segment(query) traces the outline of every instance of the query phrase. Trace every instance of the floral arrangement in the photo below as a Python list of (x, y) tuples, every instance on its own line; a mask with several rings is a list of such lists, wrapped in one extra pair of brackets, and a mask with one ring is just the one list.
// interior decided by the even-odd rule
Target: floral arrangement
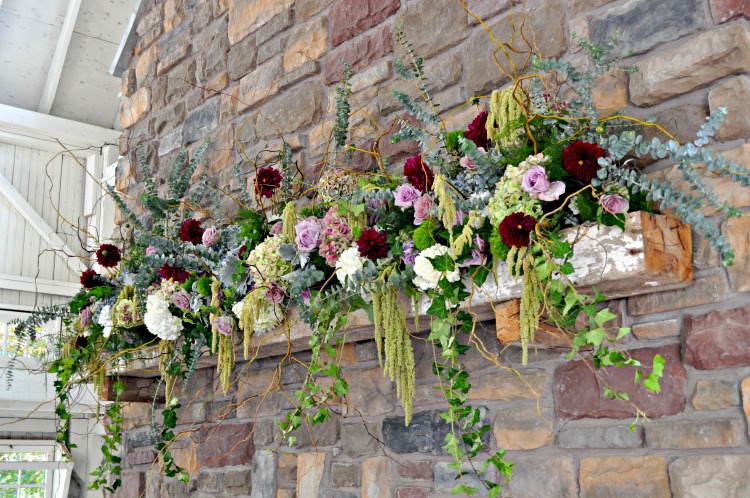
[[(169, 176), (169, 197), (159, 198), (148, 165), (141, 161), (147, 187), (142, 200), (150, 215), (146, 223), (112, 192), (133, 231), (121, 245), (102, 244), (96, 254), (97, 266), (81, 274), (82, 291), (67, 305), (43, 310), (15, 329), (20, 333), (53, 316), (61, 316), (66, 325), (61, 358), (51, 366), (58, 375), (60, 442), (69, 442), (65, 404), (71, 383), (94, 379), (96, 385), (145, 347), (159, 347), (159, 363), (167, 392), (159, 446), (166, 474), (187, 478), (169, 454), (179, 403), (172, 390), (176, 379), (188, 379), (205, 350), (215, 353), (223, 390), (227, 390), (240, 345), (246, 360), (251, 357), (253, 335), (281, 333), (290, 326), (288, 311), (295, 306), (313, 332), (310, 342), (313, 355), (297, 405), (278, 425), (286, 438), (304, 422), (319, 423), (330, 417), (327, 405), (349, 391), (336, 360), (350, 312), (364, 308), (371, 318), (381, 366), (395, 383), (409, 425), (414, 387), (414, 359), (406, 316), (425, 308), (431, 330), (427, 339), (442, 350), (434, 365), (449, 407), (443, 417), (461, 430), (447, 437), (445, 448), (458, 460), (474, 457), (485, 447), (477, 409), (465, 404), (470, 385), (459, 357), (473, 346), (474, 317), (464, 306), (470, 295), (503, 267), (523, 284), (520, 319), (524, 356), (542, 317), (568, 334), (572, 351), (592, 357), (596, 366), (629, 366), (638, 370), (637, 381), (657, 393), (664, 361), (657, 355), (651, 366), (643, 366), (618, 348), (605, 332), (615, 315), (597, 306), (605, 296), (580, 294), (571, 283), (573, 247), (559, 233), (567, 227), (590, 224), (624, 227), (626, 212), (652, 209), (657, 201), (705, 235), (730, 264), (732, 251), (699, 210), (707, 202), (732, 215), (737, 211), (721, 202), (692, 172), (692, 163), (702, 162), (707, 169), (746, 182), (747, 172), (708, 153), (704, 148), (722, 116), (711, 117), (694, 143), (683, 147), (672, 140), (643, 142), (637, 130), (654, 124), (620, 116), (599, 119), (590, 96), (595, 74), (582, 74), (564, 61), (536, 60), (533, 77), (519, 79), (492, 94), (487, 111), (480, 109), (465, 129), (447, 130), (430, 106), (399, 93), (394, 94), (424, 127), (403, 124), (393, 140), (416, 140), (423, 150), (401, 164), (403, 175), (394, 173), (379, 157), (380, 169), (359, 174), (339, 164), (312, 181), (295, 174), (289, 147), (284, 145), (277, 163), (255, 168), (254, 191), (240, 193), (240, 212), (231, 221), (201, 207), (203, 198), (217, 206), (217, 189), (201, 183), (187, 199), (188, 181), (205, 153), (205, 144), (185, 168), (184, 150)], [(683, 193), (624, 167), (633, 156), (672, 157), (696, 187), (697, 193)], [(422, 61), (408, 51), (409, 61), (395, 64), (401, 77), (414, 80), (430, 105), (429, 90), (422, 79)], [(348, 67), (338, 98), (337, 136), (346, 136), (349, 71)], [(105, 454), (114, 456), (119, 442), (119, 404), (106, 411), (112, 421)], [(576, 101), (564, 101), (545, 75), (554, 73), (578, 89)], [(95, 485), (114, 487), (105, 476), (120, 472), (116, 456), (99, 471)], [(509, 479), (512, 467), (501, 450), (486, 461)], [(606, 47), (593, 52), (599, 73), (610, 67)], [(494, 497), (499, 494), (503, 484), (482, 480)], [(627, 401), (627, 393), (610, 390), (605, 395)], [(587, 316), (586, 327), (576, 329), (578, 315)], [(470, 492), (462, 483), (456, 492)]]

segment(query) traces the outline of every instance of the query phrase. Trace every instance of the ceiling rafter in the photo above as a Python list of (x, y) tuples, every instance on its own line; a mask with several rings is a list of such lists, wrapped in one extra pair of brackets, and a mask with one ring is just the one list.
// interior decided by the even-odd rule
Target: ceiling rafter
[(73, 255), (76, 253), (59, 237), (54, 229), (47, 224), (44, 220), (4, 176), (0, 173), (0, 195), (3, 195), (8, 201), (26, 220), (31, 226), (54, 251), (55, 253), (66, 265), (74, 274), (79, 274), (86, 268), (79, 258)]
[(52, 59), (38, 108), (38, 112), (46, 114), (50, 112), (57, 90), (73, 32), (81, 5), (82, 0), (69, 0), (68, 6), (56, 47)]

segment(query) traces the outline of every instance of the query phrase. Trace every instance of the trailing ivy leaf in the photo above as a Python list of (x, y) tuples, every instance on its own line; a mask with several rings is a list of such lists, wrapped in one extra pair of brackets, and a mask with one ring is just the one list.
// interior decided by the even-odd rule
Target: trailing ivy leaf
[(439, 255), (433, 258), (428, 258), (431, 262), (435, 270), (442, 272), (445, 271), (453, 271), (455, 268), (455, 263), (448, 253), (443, 255)]
[(434, 316), (441, 319), (447, 319), (448, 313), (446, 306), (445, 298), (442, 296), (436, 296), (433, 300), (430, 306), (427, 311), (428, 315)]

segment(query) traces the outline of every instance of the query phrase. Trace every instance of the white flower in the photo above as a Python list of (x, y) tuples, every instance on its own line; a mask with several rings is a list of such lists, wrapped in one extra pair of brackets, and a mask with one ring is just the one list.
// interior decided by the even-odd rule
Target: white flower
[(100, 326), (104, 327), (103, 334), (106, 339), (111, 336), (112, 328), (114, 325), (112, 317), (112, 307), (109, 305), (105, 305), (100, 311), (97, 320)]
[(169, 303), (165, 300), (153, 294), (148, 296), (146, 306), (146, 312), (144, 316), (144, 322), (148, 330), (153, 334), (163, 340), (175, 340), (180, 337), (180, 333), (183, 329), (183, 325), (181, 319), (172, 315), (169, 309)]
[(243, 298), (232, 306), (232, 311), (238, 319), (239, 319), (243, 309), (245, 303)]
[(341, 253), (335, 263), (337, 277), (342, 284), (346, 284), (347, 278), (351, 279), (356, 272), (363, 269), (365, 261), (360, 255), (357, 247), (350, 247)]
[(455, 282), (459, 280), (460, 276), (457, 266), (451, 271), (442, 272), (435, 269), (429, 259), (449, 253), (449, 247), (437, 244), (422, 251), (415, 259), (413, 268), (416, 276), (412, 282), (422, 290), (427, 290), (436, 288), (438, 282), (443, 276), (450, 282)]

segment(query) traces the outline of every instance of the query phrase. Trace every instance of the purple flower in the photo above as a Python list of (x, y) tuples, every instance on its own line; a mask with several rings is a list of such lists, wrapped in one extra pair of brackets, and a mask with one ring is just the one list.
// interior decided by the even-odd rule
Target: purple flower
[(604, 209), (610, 213), (614, 214), (618, 214), (626, 212), (629, 208), (629, 201), (622, 196), (618, 194), (608, 194), (600, 197), (600, 202)]
[(146, 248), (145, 254), (146, 256), (150, 256), (156, 253), (157, 253), (157, 249), (155, 247), (151, 246), (150, 246)]
[[(463, 168), (471, 170), (475, 169), (475, 165), (472, 160), (467, 156), (465, 156), (460, 159), (459, 163)], [(480, 153), (485, 154), (487, 153), (483, 147), (478, 147), (477, 149)]]
[(420, 251), (416, 250), (415, 245), (412, 239), (408, 239), (402, 244), (403, 252), (401, 258), (404, 264), (409, 264), (413, 265), (416, 257)]
[(558, 181), (549, 183), (546, 170), (542, 166), (536, 165), (532, 165), (523, 176), (521, 187), (524, 191), (528, 192), (533, 199), (539, 199), (545, 201), (550, 201), (557, 200), (561, 194), (565, 191), (565, 187), (564, 183)]
[(266, 290), (265, 296), (269, 301), (275, 304), (279, 304), (283, 301), (286, 296), (286, 292), (279, 286), (274, 283)]
[(191, 311), (190, 302), (190, 297), (188, 293), (184, 290), (180, 289), (172, 295), (171, 300), (174, 305), (182, 310), (187, 311)]
[(456, 211), (456, 216), (454, 221), (453, 226), (459, 226), (463, 225), (463, 224), (466, 219), (468, 215), (468, 211), (460, 210)]
[(91, 317), (92, 313), (91, 308), (87, 306), (81, 310), (79, 314), (80, 320), (80, 326), (85, 327), (91, 323)]
[(301, 295), (302, 300), (305, 305), (309, 305), (310, 303), (311, 296), (311, 292), (309, 288), (305, 288), (307, 289), (302, 290)]
[(466, 267), (480, 265), (484, 264), (485, 257), (484, 255), (486, 247), (485, 241), (477, 234), (474, 240), (474, 246), (471, 250), (471, 255), (464, 260), (459, 266), (462, 267)]
[(283, 227), (283, 222), (280, 221), (276, 223), (271, 227), (270, 234), (271, 236), (276, 235), (282, 233)]
[(316, 217), (311, 217), (301, 221), (295, 225), (295, 232), (296, 234), (295, 241), (299, 250), (304, 253), (309, 252), (317, 248), (320, 242), (320, 236), (322, 232), (322, 229)]
[(412, 207), (417, 199), (419, 199), (421, 192), (411, 185), (407, 184), (402, 184), (394, 191), (395, 205), (403, 209)]
[(220, 237), (216, 228), (212, 226), (205, 230), (202, 236), (202, 242), (205, 247), (211, 247), (218, 242)]
[(220, 334), (227, 336), (231, 334), (234, 328), (234, 320), (227, 316), (222, 315), (214, 318), (212, 325)]
[(433, 206), (433, 202), (431, 197), (427, 195), (423, 195), (414, 203), (415, 215), (415, 219), (414, 221), (415, 225), (420, 225), (429, 217)]

